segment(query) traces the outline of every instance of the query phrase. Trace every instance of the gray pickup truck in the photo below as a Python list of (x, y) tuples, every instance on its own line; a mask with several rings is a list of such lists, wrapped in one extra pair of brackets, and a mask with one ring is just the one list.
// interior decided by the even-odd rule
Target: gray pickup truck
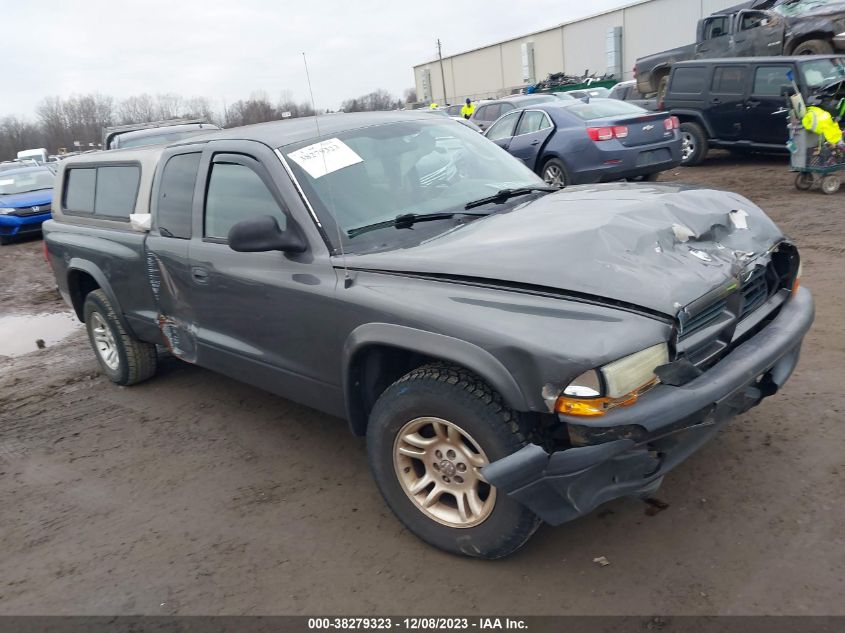
[(159, 356), (165, 352), (347, 420), (354, 435), (366, 436), (373, 475), (389, 507), (414, 534), (446, 551), (484, 558), (504, 557), (524, 544), (543, 520), (555, 525), (580, 517), (610, 499), (653, 494), (666, 474), (711, 438), (727, 421), (777, 392), (794, 370), (815, 310), (810, 292), (801, 286), (798, 250), (757, 206), (737, 194), (673, 185), (610, 184), (553, 191), (519, 161), (473, 131), (449, 119), (402, 112), (349, 114), (269, 123), (193, 137), (177, 144), (83, 155), (61, 162), (51, 222), (44, 224), (46, 249), (62, 295), (84, 322), (102, 373), (124, 386), (153, 377)]
[(780, 55), (823, 55), (845, 50), (845, 0), (753, 0), (711, 15), (699, 21), (695, 43), (638, 59), (635, 66), (635, 75), (639, 92), (646, 94), (657, 94), (658, 102), (663, 100), (669, 75), (673, 64), (684, 60), (741, 57), (766, 57)]

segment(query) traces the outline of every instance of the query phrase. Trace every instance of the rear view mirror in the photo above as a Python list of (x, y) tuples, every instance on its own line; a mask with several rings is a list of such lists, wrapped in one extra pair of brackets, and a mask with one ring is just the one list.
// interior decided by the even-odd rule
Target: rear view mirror
[(306, 244), (295, 229), (283, 230), (279, 227), (277, 220), (269, 215), (263, 215), (244, 220), (234, 225), (230, 230), (228, 236), (228, 242), (231, 249), (238, 252), (265, 252), (272, 251), (295, 252), (302, 252), (306, 250)]

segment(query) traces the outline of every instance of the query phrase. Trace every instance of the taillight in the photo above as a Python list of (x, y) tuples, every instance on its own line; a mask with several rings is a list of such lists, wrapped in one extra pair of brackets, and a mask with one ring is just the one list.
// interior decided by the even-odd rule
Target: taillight
[(625, 138), (628, 134), (628, 128), (624, 126), (617, 126), (613, 127), (609, 127), (587, 128), (588, 136), (594, 141), (606, 141), (611, 140), (614, 138)]
[(680, 128), (680, 122), (677, 116), (669, 116), (664, 121), (664, 128), (668, 131)]

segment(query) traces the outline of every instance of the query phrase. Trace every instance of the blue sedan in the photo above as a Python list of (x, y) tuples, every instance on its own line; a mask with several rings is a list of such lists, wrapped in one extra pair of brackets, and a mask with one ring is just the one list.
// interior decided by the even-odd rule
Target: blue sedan
[(625, 102), (609, 99), (592, 99), (543, 103), (508, 113), (491, 125), (485, 134), (488, 138), (524, 162), (550, 185), (561, 187), (574, 184), (588, 184), (625, 179), (656, 180), (659, 172), (679, 166), (681, 159), (681, 138), (678, 119), (665, 112), (655, 113)]
[(31, 166), (0, 172), (0, 244), (5, 244), (16, 236), (40, 231), (42, 222), (51, 218), (51, 207), (55, 174), (52, 170), (44, 166)]

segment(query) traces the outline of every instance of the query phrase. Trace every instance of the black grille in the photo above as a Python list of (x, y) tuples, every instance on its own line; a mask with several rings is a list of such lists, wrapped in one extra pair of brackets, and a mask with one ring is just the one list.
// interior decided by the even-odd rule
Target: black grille
[(767, 280), (767, 267), (760, 266), (754, 271), (749, 279), (742, 284), (741, 291), (743, 299), (740, 317), (740, 320), (761, 306), (769, 298), (769, 286)]
[(14, 210), (11, 215), (22, 217), (47, 213), (51, 212), (51, 206), (52, 205), (48, 204), (44, 205), (29, 207), (25, 207), (19, 208)]
[(709, 325), (718, 319), (727, 307), (727, 301), (723, 299), (715, 302), (704, 309), (686, 322), (682, 324), (680, 334), (683, 336), (687, 336)]

